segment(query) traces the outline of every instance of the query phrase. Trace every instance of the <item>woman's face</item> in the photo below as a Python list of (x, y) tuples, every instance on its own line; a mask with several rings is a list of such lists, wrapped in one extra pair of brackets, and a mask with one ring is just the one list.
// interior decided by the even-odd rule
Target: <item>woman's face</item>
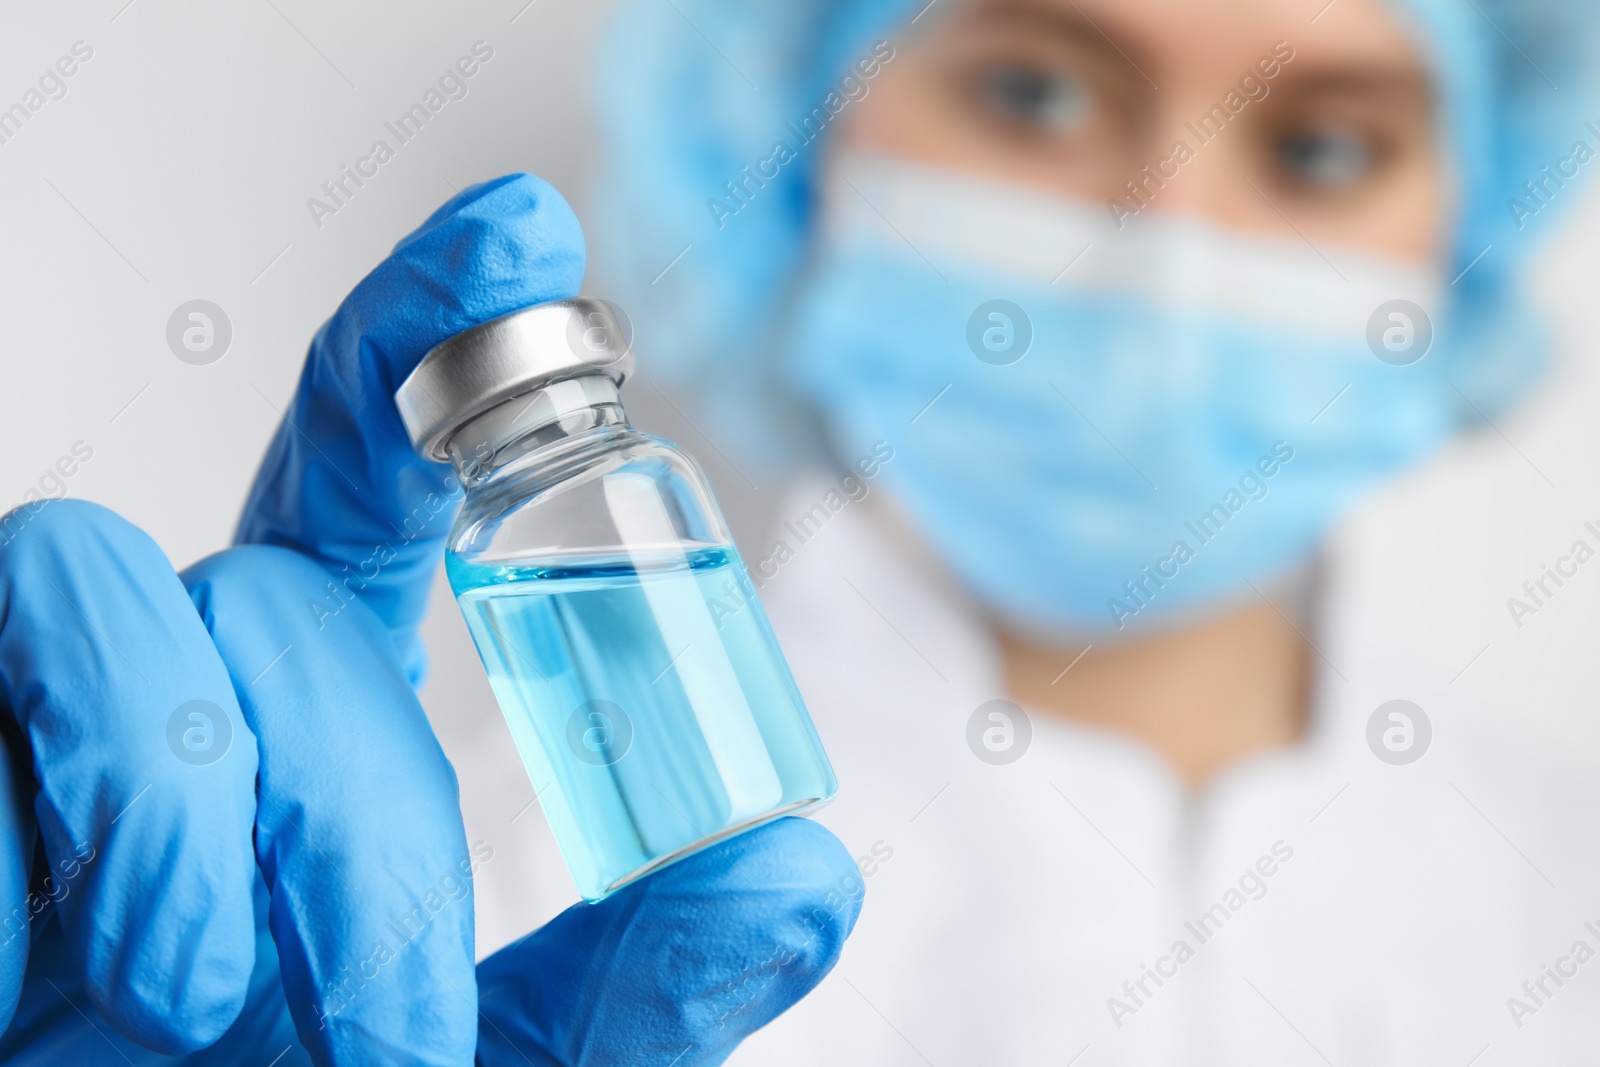
[(1434, 144), (1431, 83), (1405, 32), (1380, 0), (1335, 0), (1319, 13), (1297, 0), (947, 0), (927, 11), (907, 33), (843, 135), (850, 144), (1103, 203), (1132, 226), (1145, 211), (1199, 215), (1237, 230), (1367, 250), (1400, 259), (1423, 260), (1441, 251), (1446, 188)]

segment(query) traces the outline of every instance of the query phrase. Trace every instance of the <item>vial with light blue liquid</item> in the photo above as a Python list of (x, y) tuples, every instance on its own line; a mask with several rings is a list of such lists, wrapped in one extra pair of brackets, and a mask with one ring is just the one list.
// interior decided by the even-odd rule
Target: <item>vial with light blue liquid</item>
[(533, 306), (482, 325), (435, 346), (397, 391), (396, 400), (413, 442), (424, 456), (452, 463), (466, 491), (445, 555), (448, 577), (523, 762), (582, 897), (592, 902), (681, 857), (781, 816), (809, 812), (836, 794), (836, 778), (699, 465), (675, 445), (631, 427), (618, 394), (634, 363), (629, 340), (610, 304), (577, 299)]

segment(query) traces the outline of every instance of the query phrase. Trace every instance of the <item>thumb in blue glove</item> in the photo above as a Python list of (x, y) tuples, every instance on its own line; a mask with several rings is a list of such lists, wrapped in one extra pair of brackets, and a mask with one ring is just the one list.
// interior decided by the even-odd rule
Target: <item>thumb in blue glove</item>
[(595, 905), (581, 904), (479, 965), (480, 1035), (477, 1061), (485, 1067), (533, 1063), (583, 1067), (605, 1064), (706, 1065), (723, 1063), (740, 1041), (806, 995), (834, 966), (861, 909), (863, 882), (842, 844), (822, 827), (805, 819), (785, 818), (663, 869)]

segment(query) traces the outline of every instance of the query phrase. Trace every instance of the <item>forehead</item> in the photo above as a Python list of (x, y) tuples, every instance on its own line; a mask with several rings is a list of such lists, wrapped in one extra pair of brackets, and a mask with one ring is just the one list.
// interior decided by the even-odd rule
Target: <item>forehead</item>
[(1353, 68), (1416, 72), (1421, 66), (1401, 8), (1395, 0), (1202, 0), (944, 0), (950, 5), (942, 17), (947, 25), (1012, 24), (1022, 32), (1067, 36), (1085, 47), (1105, 51), (1141, 68), (1159, 88), (1158, 71), (1169, 79), (1206, 74), (1234, 80), (1281, 40), (1294, 49), (1298, 69), (1327, 73)]

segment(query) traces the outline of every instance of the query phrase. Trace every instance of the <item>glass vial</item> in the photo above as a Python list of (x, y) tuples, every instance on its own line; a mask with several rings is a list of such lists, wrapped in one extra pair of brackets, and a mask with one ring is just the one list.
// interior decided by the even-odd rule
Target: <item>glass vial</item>
[(609, 304), (579, 298), (527, 308), (459, 335), (431, 350), (395, 397), (418, 451), (453, 464), (466, 492), (445, 553), (448, 577), (530, 778), (582, 897), (593, 902), (675, 859), (776, 817), (810, 811), (836, 794), (835, 776), (699, 465), (678, 447), (630, 426), (617, 389), (632, 370), (632, 352)]

